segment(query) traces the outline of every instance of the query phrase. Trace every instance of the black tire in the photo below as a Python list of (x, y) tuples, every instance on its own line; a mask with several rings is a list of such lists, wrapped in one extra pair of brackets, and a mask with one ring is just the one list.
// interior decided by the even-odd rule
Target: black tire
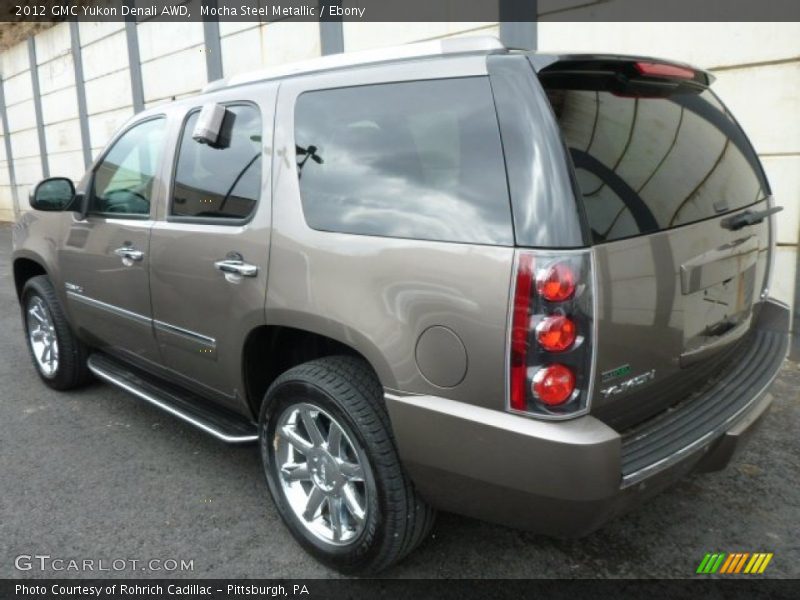
[[(79, 387), (91, 380), (91, 374), (87, 367), (88, 349), (73, 333), (49, 278), (43, 275), (30, 278), (24, 285), (21, 297), (22, 316), (26, 341), (32, 361), (42, 381), (50, 387), (57, 390), (67, 390)], [(58, 347), (58, 365), (53, 374), (48, 375), (42, 369), (34, 353), (29, 333), (29, 323), (32, 318), (27, 309), (34, 297), (41, 299), (54, 328), (54, 332)]]
[[(288, 370), (270, 386), (261, 408), (259, 422), (259, 441), (263, 465), (269, 490), (284, 522), (298, 542), (319, 561), (343, 573), (362, 575), (377, 573), (405, 557), (427, 537), (435, 518), (435, 511), (418, 495), (400, 463), (383, 399), (382, 387), (368, 365), (356, 357), (338, 356), (314, 360)], [(359, 446), (368, 463), (373, 494), (368, 494), (365, 522), (360, 535), (345, 545), (335, 545), (315, 537), (300, 520), (290, 506), (279, 479), (280, 475), (276, 457), (276, 428), (281, 415), (299, 402), (309, 402), (319, 407), (334, 418), (352, 442)]]

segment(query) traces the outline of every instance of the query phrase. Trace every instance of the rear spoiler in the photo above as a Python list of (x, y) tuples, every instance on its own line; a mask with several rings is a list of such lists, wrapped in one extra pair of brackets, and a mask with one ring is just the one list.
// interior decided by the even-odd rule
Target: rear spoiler
[(669, 92), (679, 87), (686, 88), (704, 89), (709, 87), (716, 78), (707, 71), (682, 63), (649, 57), (614, 55), (597, 55), (587, 54), (555, 55), (532, 53), (527, 56), (543, 84), (550, 82), (557, 86), (573, 87), (577, 82), (592, 83), (618, 92), (625, 93), (661, 94)]

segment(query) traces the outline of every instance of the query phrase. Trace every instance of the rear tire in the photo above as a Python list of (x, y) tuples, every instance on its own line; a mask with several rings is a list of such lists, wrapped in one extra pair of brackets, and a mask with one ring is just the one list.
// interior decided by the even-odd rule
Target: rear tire
[(54, 289), (48, 277), (43, 274), (29, 279), (24, 285), (21, 297), (22, 314), (28, 348), (35, 367), (42, 381), (50, 387), (57, 390), (67, 390), (82, 386), (92, 379), (87, 366), (88, 351), (85, 345), (73, 334)]
[(300, 544), (321, 562), (346, 574), (370, 574), (383, 570), (406, 556), (426, 538), (434, 522), (435, 512), (418, 495), (400, 463), (382, 397), (382, 388), (369, 367), (359, 358), (339, 356), (314, 360), (291, 369), (279, 377), (268, 390), (260, 412), (259, 439), (264, 470), (270, 492), (284, 522)]

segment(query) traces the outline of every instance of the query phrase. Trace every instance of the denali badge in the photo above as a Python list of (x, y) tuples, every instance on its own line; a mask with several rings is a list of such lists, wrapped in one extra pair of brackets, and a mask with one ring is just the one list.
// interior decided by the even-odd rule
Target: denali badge
[(653, 369), (644, 373), (607, 388), (600, 390), (604, 397), (608, 398), (608, 397), (622, 393), (634, 388), (645, 384), (655, 379), (655, 369)]
[(619, 367), (601, 373), (601, 382), (605, 383), (613, 379), (624, 376), (629, 374), (631, 370), (630, 364), (626, 364)]

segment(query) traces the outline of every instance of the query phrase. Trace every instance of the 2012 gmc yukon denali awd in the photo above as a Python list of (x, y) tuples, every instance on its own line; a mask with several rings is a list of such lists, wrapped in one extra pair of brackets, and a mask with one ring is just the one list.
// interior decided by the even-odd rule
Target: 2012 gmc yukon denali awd
[(686, 65), (643, 57), (541, 54), (509, 51), (492, 39), (472, 38), (327, 58), (213, 82), (202, 94), (145, 110), (126, 123), (78, 184), (59, 177), (40, 182), (14, 232), (14, 275), (33, 363), (47, 386), (72, 389), (95, 375), (228, 442), (259, 442), (268, 488), (286, 525), (308, 552), (345, 573), (375, 572), (402, 558), (428, 535), (436, 508), (554, 535), (583, 535), (688, 472), (722, 468), (771, 403), (766, 392), (787, 351), (788, 309), (768, 296), (775, 208), (759, 159), (736, 121), (710, 88), (712, 75)]

